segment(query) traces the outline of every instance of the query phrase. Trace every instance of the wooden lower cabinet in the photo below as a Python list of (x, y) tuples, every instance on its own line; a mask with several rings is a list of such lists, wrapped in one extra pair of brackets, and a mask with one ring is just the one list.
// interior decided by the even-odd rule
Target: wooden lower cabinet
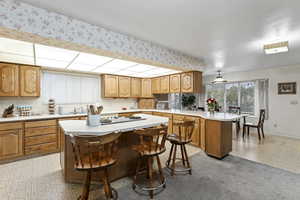
[(173, 115), (168, 113), (154, 112), (151, 114), (164, 117), (168, 117), (169, 118), (168, 125), (168, 134), (172, 134), (173, 132)]
[(4, 123), (0, 125), (0, 160), (7, 160), (22, 156), (24, 154), (23, 147), (23, 136), (22, 123)]
[(59, 139), (57, 131), (57, 123), (55, 119), (53, 120), (41, 120), (35, 121), (25, 122), (24, 126), (25, 128), (25, 136), (24, 143), (25, 155), (40, 154), (49, 153), (58, 151), (59, 147)]
[[(201, 147), (201, 118), (197, 117), (182, 115), (173, 115), (173, 122), (177, 121), (188, 120), (195, 121), (195, 124), (192, 136), (192, 140), (191, 144), (192, 144), (198, 147)], [(174, 133), (178, 133), (178, 128), (177, 128), (173, 126), (173, 131)]]
[(208, 155), (221, 159), (227, 155), (232, 151), (232, 122), (228, 121), (222, 122), (223, 121), (206, 120), (205, 127), (208, 136), (206, 137), (205, 138), (205, 151)]

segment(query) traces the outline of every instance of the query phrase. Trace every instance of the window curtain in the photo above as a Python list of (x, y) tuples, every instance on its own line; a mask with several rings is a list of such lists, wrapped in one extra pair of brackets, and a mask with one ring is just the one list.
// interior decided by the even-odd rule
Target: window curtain
[(267, 79), (263, 79), (265, 80), (257, 80), (256, 83), (258, 91), (257, 90), (258, 94), (257, 101), (258, 99), (257, 111), (258, 115), (261, 109), (265, 109), (266, 111), (266, 119), (268, 119), (269, 113), (269, 105), (268, 100), (269, 96), (268, 92), (269, 88), (269, 80)]

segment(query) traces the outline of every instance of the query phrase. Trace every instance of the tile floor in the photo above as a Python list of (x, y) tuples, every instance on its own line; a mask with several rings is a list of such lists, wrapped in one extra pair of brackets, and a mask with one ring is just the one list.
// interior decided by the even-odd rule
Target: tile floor
[[(77, 199), (81, 191), (81, 185), (65, 184), (60, 169), (59, 154), (52, 154), (46, 156), (25, 160), (0, 165), (0, 200), (53, 200), (72, 200)], [(234, 138), (233, 143), (233, 150), (232, 155), (241, 157), (293, 172), (300, 173), (300, 140), (276, 136), (267, 136), (263, 142), (258, 142), (256, 135), (252, 135), (249, 139)], [(117, 189), (125, 184), (130, 185), (131, 181), (128, 177), (120, 181), (115, 182), (113, 186)], [(91, 193), (91, 199), (99, 199), (100, 194), (99, 186), (93, 186), (93, 190)], [(201, 152), (204, 154), (200, 149), (188, 145), (189, 156)], [(162, 164), (168, 158), (168, 151), (162, 155)]]

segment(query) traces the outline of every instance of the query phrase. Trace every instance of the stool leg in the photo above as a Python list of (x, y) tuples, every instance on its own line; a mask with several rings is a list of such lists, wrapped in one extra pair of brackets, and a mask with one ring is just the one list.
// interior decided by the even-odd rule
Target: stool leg
[(171, 175), (173, 176), (175, 173), (175, 169), (176, 155), (177, 151), (176, 153), (177, 149), (177, 144), (173, 144), (175, 145), (174, 149), (175, 147), (174, 151), (172, 165), (172, 170)]
[(185, 165), (185, 159), (184, 152), (183, 145), (180, 145), (181, 151), (182, 161), (184, 167)]
[[(161, 184), (163, 184), (165, 180), (163, 173), (161, 164), (159, 156), (157, 154), (156, 159), (157, 157), (158, 168), (160, 175)], [(165, 184), (163, 187), (165, 188)]]
[(185, 154), (187, 165), (188, 168), (190, 168), (189, 172), (191, 176), (192, 172), (191, 167), (189, 161), (189, 159), (187, 153), (186, 147), (184, 144), (183, 147)]
[(168, 159), (166, 165), (167, 163), (168, 168), (169, 167), (172, 156), (174, 145), (173, 143), (171, 146), (171, 148)]
[(91, 170), (87, 170), (89, 171), (87, 172), (85, 181), (84, 186), (81, 197), (80, 196), (80, 200), (88, 200), (90, 188), (91, 176)]
[[(148, 159), (148, 167), (149, 171), (148, 169), (149, 176), (149, 180), (150, 186), (152, 189), (153, 185), (152, 177), (153, 179), (152, 174), (153, 173), (152, 170), (153, 170), (152, 167), (152, 157), (148, 157), (147, 161)], [(150, 197), (152, 200), (153, 198), (153, 190), (151, 190), (149, 191)]]
[(260, 128), (258, 126), (257, 128), (258, 136), (259, 140), (261, 140), (260, 132)]
[(106, 197), (106, 199), (110, 199), (114, 196), (112, 196), (112, 191), (108, 177), (108, 172), (106, 167), (104, 170), (105, 175), (104, 178), (104, 189)]
[(133, 180), (133, 185), (132, 186), (134, 190), (136, 185), (137, 179), (137, 177), (140, 170), (141, 159), (140, 155), (137, 160), (136, 166), (136, 170)]

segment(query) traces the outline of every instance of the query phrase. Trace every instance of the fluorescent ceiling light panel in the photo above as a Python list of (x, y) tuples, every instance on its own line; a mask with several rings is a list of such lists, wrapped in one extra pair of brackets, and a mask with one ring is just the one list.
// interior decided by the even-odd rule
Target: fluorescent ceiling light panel
[(92, 65), (96, 67), (102, 65), (107, 62), (113, 60), (113, 58), (101, 56), (90, 54), (84, 53), (80, 53), (78, 57), (75, 59), (73, 63), (78, 63), (83, 64)]
[(130, 71), (126, 69), (124, 70), (123, 70), (116, 72), (116, 74), (121, 75), (127, 76), (131, 76), (133, 74), (137, 72)]
[(153, 66), (141, 64), (137, 64), (137, 65), (127, 68), (129, 70), (136, 72), (144, 72), (150, 70), (154, 68)]
[(288, 50), (288, 41), (284, 41), (286, 42), (280, 42), (269, 44), (264, 45), (264, 48), (265, 54), (275, 54), (279, 53), (288, 52), (289, 48)]
[(26, 56), (32, 57), (34, 56), (33, 45), (32, 43), (25, 42), (11, 39), (5, 38), (0, 38), (0, 52), (16, 54)]
[(53, 47), (42, 45), (36, 44), (35, 47), (36, 58), (41, 58), (51, 60), (61, 61), (70, 62), (78, 55), (78, 52), (64, 49), (60, 48)]
[(34, 57), (20, 55), (16, 54), (6, 53), (0, 52), (0, 61), (5, 62), (16, 63), (20, 63), (25, 64), (34, 65)]
[(83, 71), (87, 72), (88, 71), (93, 71), (91, 70), (95, 69), (96, 66), (95, 65), (91, 65), (78, 63), (73, 63), (67, 67), (67, 69), (74, 70)]
[[(103, 71), (107, 71), (107, 69), (110, 69), (112, 74), (114, 72), (115, 72), (119, 70), (124, 69), (131, 66), (135, 65), (138, 63), (123, 60), (115, 59), (114, 60), (105, 64), (94, 70), (95, 72), (99, 72), (104, 73)], [(108, 73), (110, 72), (105, 72)]]
[(54, 68), (64, 69), (65, 68), (68, 66), (69, 62), (63, 61), (55, 60), (40, 58), (36, 58), (36, 65), (39, 66)]

